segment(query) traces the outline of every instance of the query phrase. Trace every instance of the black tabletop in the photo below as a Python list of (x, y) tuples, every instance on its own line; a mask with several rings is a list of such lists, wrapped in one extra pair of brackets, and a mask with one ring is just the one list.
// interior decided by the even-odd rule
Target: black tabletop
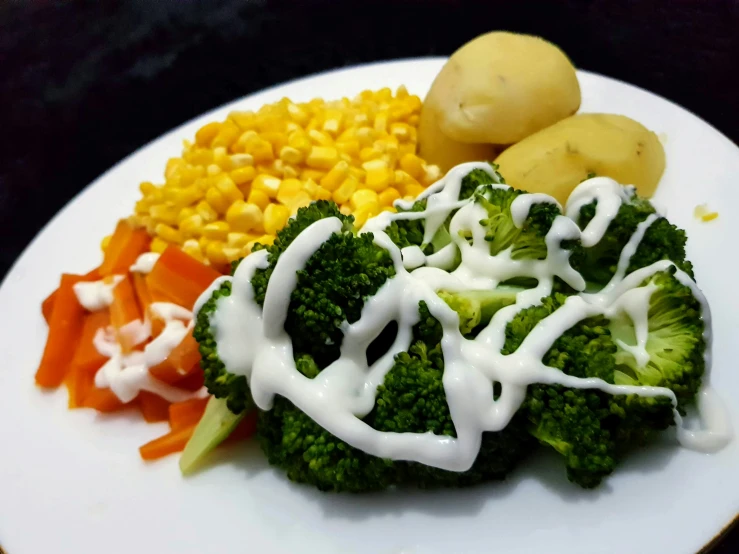
[[(274, 84), (327, 69), (379, 60), (447, 54), (477, 35), (497, 28), (541, 35), (562, 47), (578, 67), (628, 81), (678, 102), (739, 143), (739, 112), (737, 98), (739, 59), (739, 0), (614, 0), (510, 1), (396, 0), (359, 1), (313, 0), (196, 1), (192, 0), (70, 1), (0, 2), (0, 202), (0, 280), (41, 227), (82, 188), (116, 162), (165, 131), (217, 105)], [(714, 551), (723, 554), (739, 552), (739, 530), (730, 533)]]

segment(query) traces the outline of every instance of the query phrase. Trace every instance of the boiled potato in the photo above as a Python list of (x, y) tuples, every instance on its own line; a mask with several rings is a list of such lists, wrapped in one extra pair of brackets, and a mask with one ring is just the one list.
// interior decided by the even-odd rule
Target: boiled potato
[[(424, 103), (424, 111), (430, 108), (435, 110), (439, 130), (448, 138), (462, 143), (512, 144), (576, 112), (581, 102), (580, 91), (575, 69), (563, 52), (554, 45), (538, 37), (504, 32), (492, 32), (481, 36), (464, 45), (451, 56), (434, 81)], [(419, 144), (430, 138), (424, 134), (419, 134)]]
[(612, 178), (623, 184), (635, 185), (640, 196), (650, 197), (654, 192), (665, 168), (665, 152), (656, 135), (637, 122), (625, 116), (610, 114), (579, 114), (563, 120), (532, 135), (507, 149), (495, 160), (502, 175), (511, 186), (531, 192), (541, 192), (551, 195), (564, 204), (573, 188), (591, 173)]
[(419, 153), (422, 158), (439, 167), (444, 172), (461, 163), (472, 161), (492, 161), (501, 151), (493, 145), (485, 144), (460, 143), (449, 138), (442, 134), (438, 127), (437, 120), (437, 110), (425, 103), (419, 122), (418, 134)]

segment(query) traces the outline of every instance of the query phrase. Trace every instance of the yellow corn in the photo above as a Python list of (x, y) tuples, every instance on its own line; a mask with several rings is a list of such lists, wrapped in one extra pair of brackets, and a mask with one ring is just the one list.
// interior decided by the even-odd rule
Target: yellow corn
[(203, 236), (209, 239), (214, 240), (221, 240), (221, 241), (226, 239), (230, 230), (229, 224), (223, 221), (217, 221), (205, 225), (203, 228)]
[(252, 190), (249, 195), (247, 200), (249, 204), (256, 205), (262, 212), (269, 205), (270, 199), (268, 195), (264, 192), (260, 190)]
[(162, 253), (169, 245), (169, 243), (163, 239), (159, 237), (154, 237), (150, 245), (150, 251), (157, 253)]
[(395, 200), (399, 199), (401, 196), (397, 189), (393, 188), (387, 188), (379, 194), (379, 202), (382, 207), (392, 206)]
[(286, 98), (255, 111), (233, 111), (224, 121), (208, 123), (198, 130), (193, 142), (185, 141), (181, 156), (167, 160), (163, 184), (144, 182), (140, 184), (141, 197), (130, 220), (153, 235), (152, 250), (161, 251), (169, 244), (178, 244), (191, 256), (224, 270), (228, 262), (246, 255), (255, 242), (272, 243), (275, 234), (297, 210), (315, 200), (334, 200), (345, 214), (354, 213), (358, 225), (385, 209), (392, 212), (395, 199), (414, 197), (441, 176), (438, 169), (417, 156), (417, 127), (422, 101), (401, 86), (395, 94), (389, 89), (363, 92), (355, 98), (327, 102), (319, 98), (303, 103), (295, 103)]
[(290, 214), (289, 210), (287, 207), (276, 204), (270, 204), (266, 209), (264, 215), (264, 230), (269, 234), (276, 234), (285, 224)]
[(377, 193), (372, 190), (366, 189), (361, 189), (354, 192), (351, 197), (350, 202), (351, 206), (356, 210), (361, 206), (372, 203), (379, 203), (379, 197)]

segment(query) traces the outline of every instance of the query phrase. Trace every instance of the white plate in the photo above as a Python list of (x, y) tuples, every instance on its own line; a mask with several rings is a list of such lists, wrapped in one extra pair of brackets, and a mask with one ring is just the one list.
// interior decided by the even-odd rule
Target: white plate
[[(47, 334), (39, 303), (57, 284), (60, 272), (85, 272), (100, 261), (99, 241), (111, 231), (117, 218), (128, 215), (138, 195), (139, 181), (161, 181), (166, 158), (180, 154), (181, 142), (207, 121), (224, 118), (229, 109), (253, 109), (286, 96), (296, 100), (349, 96), (367, 88), (406, 85), (410, 91), (423, 96), (444, 60), (438, 58), (377, 64), (331, 72), (279, 86), (216, 109), (149, 144), (104, 174), (58, 214), (22, 255), (0, 289), (0, 529), (0, 542), (9, 554), (25, 554), (70, 552), (75, 554), (249, 552), (265, 553), (341, 553), (404, 554), (499, 552), (596, 553), (695, 553), (739, 513), (739, 439), (717, 455), (704, 455), (681, 449), (670, 442), (634, 456), (597, 491), (585, 492), (567, 482), (561, 460), (542, 459), (519, 470), (508, 482), (464, 490), (358, 496), (325, 494), (289, 483), (283, 474), (270, 469), (255, 445), (243, 446), (194, 478), (182, 480), (174, 457), (149, 465), (140, 462), (136, 447), (163, 432), (167, 425), (148, 425), (133, 417), (101, 417), (87, 411), (67, 411), (65, 392), (43, 393), (34, 386), (33, 376)], [(739, 374), (735, 368), (739, 353), (739, 305), (735, 277), (739, 219), (730, 213), (739, 203), (736, 180), (739, 175), (739, 150), (724, 136), (682, 108), (636, 87), (581, 71), (582, 110), (626, 114), (661, 134), (667, 149), (667, 169), (654, 201), (689, 234), (688, 254), (714, 310), (715, 362), (713, 379), (735, 418), (739, 413)], [(705, 202), (722, 213), (718, 220), (705, 225), (692, 218), (695, 205)]]

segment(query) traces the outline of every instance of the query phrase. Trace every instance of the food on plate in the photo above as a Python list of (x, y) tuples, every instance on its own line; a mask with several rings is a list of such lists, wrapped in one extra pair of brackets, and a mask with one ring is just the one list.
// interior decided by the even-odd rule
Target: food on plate
[(538, 37), (504, 32), (491, 32), (478, 37), (454, 52), (435, 79), (424, 102), (422, 112), (433, 110), (437, 126), (426, 129), (423, 125), (418, 131), (423, 155), (425, 151), (425, 140), (431, 141), (436, 129), (451, 140), (462, 143), (510, 145), (573, 114), (578, 110), (581, 101), (579, 85), (573, 65), (558, 47)]
[(609, 114), (577, 114), (540, 131), (511, 146), (500, 154), (495, 161), (510, 184), (529, 192), (540, 192), (552, 195), (560, 202), (564, 202), (574, 188), (590, 174), (611, 177), (619, 182), (633, 184), (642, 197), (651, 197), (655, 191), (665, 167), (665, 151), (656, 134), (637, 122), (623, 115)]
[[(221, 421), (255, 411), (258, 440), (270, 463), (284, 471), (290, 479), (325, 490), (361, 492), (396, 486), (466, 486), (503, 477), (540, 444), (561, 454), (570, 480), (586, 488), (597, 486), (629, 452), (674, 424), (681, 444), (704, 451), (719, 448), (730, 439), (730, 427), (707, 381), (711, 329), (708, 303), (697, 286), (684, 250), (685, 236), (631, 188), (606, 177), (589, 178), (573, 191), (563, 209), (553, 197), (511, 189), (493, 167), (483, 162), (459, 165), (414, 201), (397, 203), (398, 213), (380, 213), (359, 228), (331, 202), (321, 200), (299, 210), (270, 245), (256, 245), (250, 255), (234, 265), (233, 276), (216, 280), (196, 303), (194, 337), (199, 342), (206, 387), (214, 395), (212, 417), (201, 419), (200, 445), (217, 444), (223, 437)], [(687, 429), (681, 417), (695, 402), (709, 414), (704, 431)], [(190, 470), (209, 446), (195, 449), (186, 467)]]
[(430, 160), (444, 172), (461, 163), (478, 160), (493, 160), (501, 150), (499, 146), (490, 144), (458, 142), (448, 137), (441, 132), (438, 126), (438, 108), (432, 106), (435, 99), (427, 98), (424, 102), (424, 107), (421, 112), (418, 130), (420, 151), (424, 159)]
[(719, 215), (717, 211), (710, 210), (706, 204), (701, 204), (696, 206), (694, 210), (694, 217), (704, 222), (708, 222), (717, 219)]
[(224, 121), (208, 123), (197, 131), (194, 142), (186, 141), (182, 155), (167, 162), (164, 184), (158, 185), (148, 182), (141, 183), (142, 198), (137, 202), (132, 222), (152, 234), (152, 250), (159, 253), (170, 244), (178, 245), (192, 257), (226, 272), (230, 263), (246, 255), (255, 242), (269, 243), (291, 215), (314, 200), (334, 200), (344, 213), (353, 213), (357, 221), (363, 221), (385, 209), (391, 209), (394, 199), (414, 197), (440, 177), (439, 168), (428, 164), (417, 155), (417, 129), (422, 100), (400, 86), (394, 95), (389, 88), (363, 92), (355, 98), (327, 102), (321, 99), (297, 104), (286, 98), (253, 111), (233, 111)]

